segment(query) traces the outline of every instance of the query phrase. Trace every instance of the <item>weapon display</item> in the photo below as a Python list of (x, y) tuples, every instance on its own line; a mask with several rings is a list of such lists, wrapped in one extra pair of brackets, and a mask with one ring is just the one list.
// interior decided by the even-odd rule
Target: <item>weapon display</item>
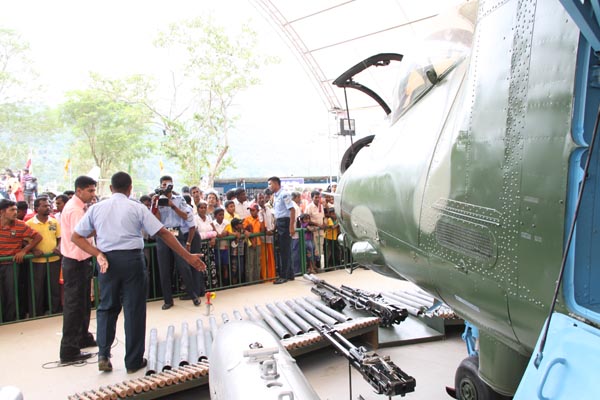
[[(319, 321), (315, 322), (313, 318), (306, 318), (307, 322), (311, 324), (325, 339), (329, 341), (340, 354), (347, 358), (352, 367), (356, 369), (373, 388), (377, 394), (382, 394), (388, 396), (404, 395), (415, 390), (416, 383), (415, 379), (404, 372), (390, 360), (389, 356), (381, 356), (374, 352), (367, 350), (364, 346), (356, 347), (338, 331), (334, 328)], [(294, 310), (301, 311), (297, 305), (294, 305)]]
[[(330, 306), (331, 301), (326, 298), (336, 297), (340, 298), (354, 308), (358, 310), (364, 310), (380, 318), (380, 326), (387, 327), (393, 324), (399, 324), (407, 318), (408, 312), (405, 308), (401, 308), (393, 304), (388, 303), (381, 295), (377, 295), (363, 290), (353, 288), (343, 285), (339, 288), (328, 283), (324, 280), (317, 277), (311, 274), (304, 274), (304, 278), (315, 284), (317, 289), (322, 289), (319, 291), (313, 291), (313, 293), (318, 294), (327, 305), (339, 311), (341, 309)], [(330, 292), (333, 296), (324, 297), (320, 294), (323, 292)]]

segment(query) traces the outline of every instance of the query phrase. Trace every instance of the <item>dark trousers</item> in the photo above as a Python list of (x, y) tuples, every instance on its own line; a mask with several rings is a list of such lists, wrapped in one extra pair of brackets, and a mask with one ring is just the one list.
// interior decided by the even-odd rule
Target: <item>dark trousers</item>
[[(166, 245), (164, 241), (159, 237), (157, 237), (157, 253), (162, 291), (165, 304), (173, 304), (173, 298), (171, 284), (172, 267), (174, 263), (176, 268), (186, 287), (187, 294), (193, 299), (201, 295), (196, 290), (196, 285), (192, 273), (193, 268), (178, 255)], [(178, 241), (184, 246), (187, 239), (187, 234), (180, 234), (177, 237)]]
[(340, 248), (339, 244), (337, 240), (325, 239), (324, 243), (326, 259), (325, 264), (326, 268), (330, 268), (332, 267), (341, 265), (341, 259)]
[(290, 279), (294, 277), (291, 262), (291, 238), (289, 230), (290, 224), (290, 217), (285, 218), (277, 218), (276, 223), (277, 235), (279, 247), (280, 261), (281, 262), (279, 274), (280, 278), (286, 279)]
[(24, 319), (32, 315), (32, 309), (29, 307), (30, 303), (31, 294), (30, 293), (30, 271), (28, 266), (30, 262), (25, 262), (21, 264), (17, 264), (18, 290), (19, 319)]
[(91, 304), (90, 293), (93, 268), (90, 258), (80, 261), (63, 256), (64, 303), (63, 308), (63, 330), (60, 348), (60, 358), (67, 358), (79, 354), (82, 344), (90, 335), (88, 332), (90, 320)]
[(40, 316), (44, 314), (44, 305), (48, 299), (48, 309), (53, 313), (60, 313), (60, 286), (59, 282), (60, 268), (60, 260), (51, 262), (37, 263), (32, 262), (31, 265), (33, 280), (33, 290), (32, 291), (35, 302), (34, 303), (30, 292), (30, 304), (29, 309), (34, 311), (36, 316)]
[(14, 264), (12, 262), (0, 264), (0, 301), (2, 305), (0, 322), (5, 322), (14, 321), (16, 318), (16, 306), (15, 289), (18, 279), (18, 264)]
[[(162, 291), (160, 287), (160, 279), (158, 267), (156, 248), (155, 246), (151, 247), (144, 247), (144, 253), (148, 274), (148, 284), (147, 297), (148, 299), (162, 297)], [(153, 243), (156, 241), (153, 239), (150, 241), (146, 241), (146, 243)]]
[[(191, 268), (192, 279), (194, 283), (194, 289), (195, 293), (197, 293), (199, 297), (203, 297), (205, 295), (206, 287), (206, 273), (198, 271), (194, 268)], [(190, 240), (191, 244), (190, 251), (191, 253), (198, 254), (203, 253), (201, 241), (199, 233), (196, 230), (194, 237)], [(209, 264), (207, 254), (204, 254), (203, 260), (208, 267)], [(185, 238), (183, 242), (184, 243), (188, 241), (188, 234), (185, 234)]]
[(301, 271), (300, 245), (300, 240), (299, 238), (297, 239), (292, 239), (292, 269), (294, 274), (299, 274)]
[(143, 250), (130, 250), (110, 251), (105, 253), (110, 266), (105, 273), (98, 273), (98, 280), (100, 291), (100, 303), (97, 309), (97, 341), (99, 349), (98, 356), (110, 357), (110, 350), (115, 338), (116, 328), (118, 316), (122, 308), (124, 312), (125, 344), (125, 366), (129, 369), (138, 368), (142, 363), (145, 346), (147, 274)]

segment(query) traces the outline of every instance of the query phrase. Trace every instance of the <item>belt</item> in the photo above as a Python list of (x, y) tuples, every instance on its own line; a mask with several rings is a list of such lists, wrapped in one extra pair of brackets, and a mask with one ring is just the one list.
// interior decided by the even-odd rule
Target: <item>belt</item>
[(167, 229), (178, 229), (182, 228), (179, 226), (175, 226), (177, 227), (164, 227)]
[(124, 249), (122, 250), (112, 250), (104, 252), (104, 253), (121, 252), (129, 252), (138, 253), (143, 251), (143, 249)]

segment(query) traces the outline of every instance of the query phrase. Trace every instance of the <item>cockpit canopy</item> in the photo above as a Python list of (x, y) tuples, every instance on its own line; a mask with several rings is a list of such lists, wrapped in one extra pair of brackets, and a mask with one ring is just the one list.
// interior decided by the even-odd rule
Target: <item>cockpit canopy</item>
[(390, 117), (390, 124), (395, 124), (402, 115), (422, 98), (438, 83), (442, 81), (452, 70), (469, 56), (471, 48), (472, 32), (464, 29), (450, 29), (438, 32), (419, 45), (418, 49), (405, 53), (399, 74), (400, 78), (394, 93)]

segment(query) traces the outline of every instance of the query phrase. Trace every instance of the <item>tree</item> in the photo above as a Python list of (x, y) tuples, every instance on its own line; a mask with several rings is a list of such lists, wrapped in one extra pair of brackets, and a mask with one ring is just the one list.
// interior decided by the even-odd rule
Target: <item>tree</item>
[[(17, 31), (0, 28), (0, 158), (4, 167), (19, 168), (23, 166), (29, 155), (33, 150), (35, 160), (37, 147), (47, 145), (59, 128), (56, 112), (45, 105), (32, 102), (31, 98), (35, 98), (39, 91), (37, 81), (38, 75), (30, 58), (30, 48), (28, 43)], [(53, 171), (37, 170), (36, 175), (40, 177), (49, 178)], [(48, 177), (43, 175), (47, 172)]]
[(32, 83), (37, 78), (37, 74), (34, 70), (29, 55), (30, 48), (28, 42), (21, 37), (17, 32), (13, 30), (0, 28), (0, 104), (10, 104), (26, 99), (27, 93), (33, 88)]
[[(152, 138), (155, 134), (152, 130), (149, 123), (152, 119), (152, 115), (149, 110), (141, 105), (115, 100), (101, 90), (94, 88), (92, 83), (92, 88), (84, 90), (74, 91), (67, 94), (67, 100), (62, 106), (62, 116), (64, 121), (71, 129), (77, 139), (73, 153), (79, 155), (80, 159), (84, 161), (82, 167), (90, 168), (94, 166), (98, 167), (100, 171), (99, 192), (103, 191), (103, 179), (119, 169), (131, 170), (135, 161), (147, 157), (154, 145)], [(117, 81), (114, 86), (124, 88)]]
[(177, 160), (186, 177), (187, 183), (195, 184), (200, 182), (202, 175), (208, 176), (208, 185), (212, 186), (216, 176), (232, 163), (229, 152), (229, 132), (239, 118), (231, 108), (236, 95), (259, 82), (257, 73), (261, 66), (274, 60), (257, 54), (257, 34), (244, 24), (236, 36), (229, 36), (223, 27), (217, 26), (212, 19), (199, 17), (179, 23), (171, 24), (167, 30), (159, 33), (155, 46), (169, 50), (169, 58), (180, 63), (181, 67), (178, 72), (172, 72), (172, 97), (167, 107), (155, 106), (153, 110), (163, 127), (163, 131), (167, 140), (163, 143), (166, 153)]

